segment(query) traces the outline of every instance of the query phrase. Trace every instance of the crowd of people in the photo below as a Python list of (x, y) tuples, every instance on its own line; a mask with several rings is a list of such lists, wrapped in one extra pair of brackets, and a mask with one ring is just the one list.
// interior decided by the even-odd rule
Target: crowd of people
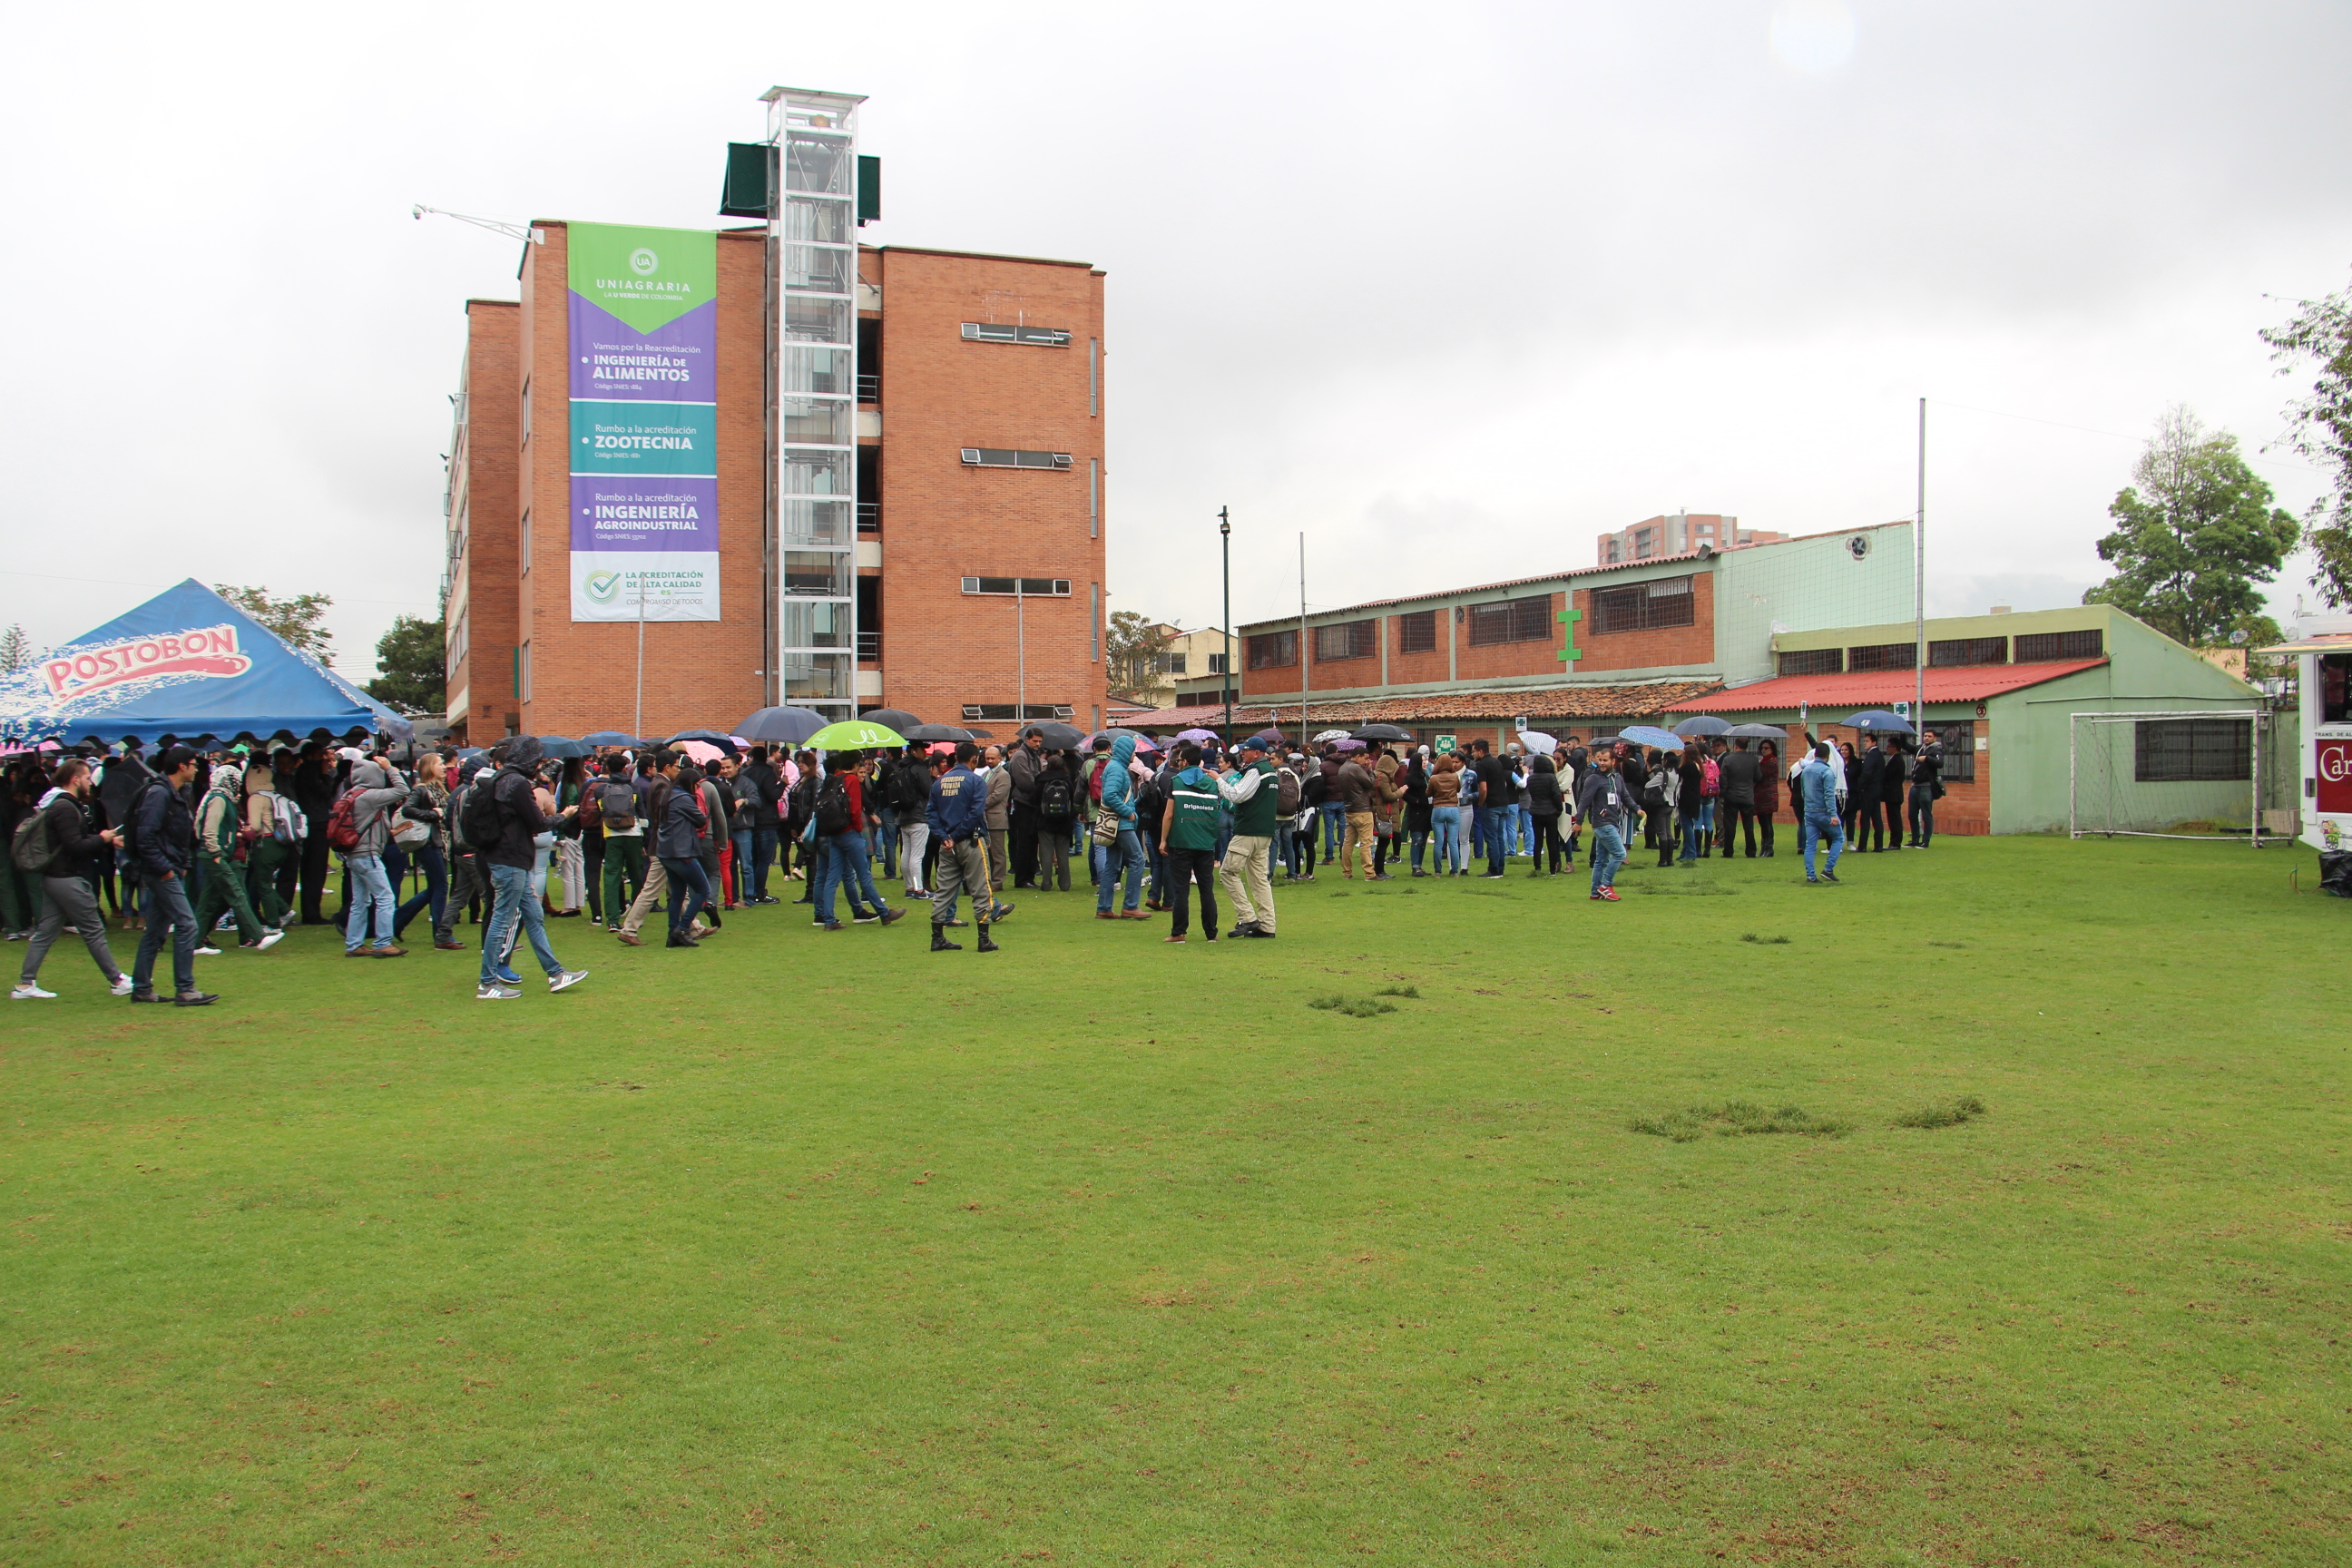
[[(335, 926), (348, 958), (399, 959), (411, 923), (426, 916), (436, 951), (479, 951), (476, 996), (506, 1001), (521, 994), (514, 955), (526, 943), (555, 993), (587, 978), (554, 955), (550, 921), (575, 919), (630, 947), (658, 911), (666, 947), (693, 950), (723, 931), (725, 913), (783, 902), (772, 887), (797, 885), (819, 931), (892, 924), (927, 902), (932, 952), (962, 951), (949, 932), (975, 926), (977, 952), (996, 952), (1009, 890), (1070, 893), (1078, 860), (1104, 921), (1170, 918), (1164, 942), (1202, 941), (1276, 936), (1276, 883), (1306, 884), (1336, 862), (1342, 879), (1499, 876), (1519, 857), (1532, 878), (1559, 874), (1588, 855), (1592, 900), (1612, 900), (1626, 858), (1646, 848), (1664, 868), (1737, 853), (1771, 858), (1784, 799), (1811, 882), (1832, 882), (1843, 851), (1929, 847), (1941, 785), (1939, 744), (1806, 742), (1785, 761), (1775, 740), (1695, 738), (1672, 750), (1568, 737), (1546, 747), (1475, 741), (1465, 753), (1372, 738), (1330, 737), (1311, 749), (1266, 731), (1227, 748), (1200, 731), (1166, 745), (1125, 731), (1055, 747), (1034, 727), (1005, 749), (965, 740), (865, 753), (635, 746), (556, 760), (529, 735), (463, 754), (301, 743), (22, 753), (7, 768), (0, 816), (12, 852), (0, 871), (0, 931), (28, 943), (14, 999), (47, 999), (39, 971), (70, 926), (113, 992), (133, 1002), (208, 1005), (194, 961), (236, 948), (266, 953), (298, 922)], [(128, 973), (111, 952), (108, 918), (141, 939)], [(173, 972), (168, 994), (153, 982), (167, 941)], [(907, 902), (891, 907), (880, 885), (896, 882)]]

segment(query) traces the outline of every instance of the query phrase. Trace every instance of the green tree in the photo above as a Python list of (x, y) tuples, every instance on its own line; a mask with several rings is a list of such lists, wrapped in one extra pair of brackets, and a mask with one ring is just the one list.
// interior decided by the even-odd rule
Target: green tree
[(368, 694), (406, 716), (440, 712), (446, 706), (445, 620), (427, 620), (401, 614), (375, 645), (378, 675), (366, 685)]
[(322, 624), (326, 613), (331, 606), (331, 597), (322, 594), (308, 594), (283, 599), (273, 598), (264, 587), (215, 584), (215, 591), (299, 652), (307, 652), (323, 665), (332, 665), (332, 635)]
[(0, 632), (0, 674), (13, 673), (36, 660), (39, 656), (29, 635), (20, 623), (15, 623)]
[(2262, 613), (2265, 600), (2256, 585), (2272, 581), (2303, 531), (2292, 513), (2272, 507), (2273, 490), (2245, 465), (2233, 435), (2207, 429), (2186, 407), (2167, 412), (2133, 470), (2134, 485), (2120, 491), (2108, 510), (2117, 527), (2096, 542), (2099, 555), (2116, 567), (2115, 576), (2085, 592), (2083, 602), (2113, 604), (2189, 647), (2209, 647), (2224, 642), (2243, 619)]
[(1176, 628), (1151, 621), (1138, 612), (1118, 611), (1110, 616), (1106, 643), (1108, 685), (1114, 693), (1132, 698), (1154, 686), (1152, 660), (1168, 649), (1180, 634)]
[(2292, 430), (2286, 444), (2294, 450), (2324, 465), (2331, 481), (2329, 490), (2315, 500), (2306, 516), (2305, 542), (2316, 555), (2315, 584), (2326, 603), (2338, 608), (2352, 604), (2352, 289), (2319, 300), (2301, 301), (2294, 317), (2280, 327), (2261, 330), (2260, 337), (2272, 347), (2282, 374), (2291, 374), (2306, 361), (2317, 368), (2308, 394), (2287, 405)]

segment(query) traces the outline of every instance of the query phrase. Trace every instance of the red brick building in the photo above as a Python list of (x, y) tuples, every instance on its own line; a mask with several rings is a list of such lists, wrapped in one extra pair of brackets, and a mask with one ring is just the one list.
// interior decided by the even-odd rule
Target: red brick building
[[(1101, 637), (1106, 518), (1103, 273), (1087, 264), (887, 246), (858, 249), (857, 706), (906, 708), (929, 720), (968, 722), (1054, 716), (1098, 726), (1106, 693)], [(721, 619), (714, 622), (585, 623), (572, 619), (567, 527), (538, 521), (568, 518), (567, 225), (548, 220), (523, 251), (520, 302), (470, 300), (448, 482), (448, 721), (478, 744), (505, 734), (727, 728), (768, 700), (779, 658), (767, 644), (775, 595), (793, 592), (789, 569), (769, 577), (766, 517), (764, 233), (756, 227), (717, 234), (716, 433)], [(644, 637), (642, 708), (637, 649)]]

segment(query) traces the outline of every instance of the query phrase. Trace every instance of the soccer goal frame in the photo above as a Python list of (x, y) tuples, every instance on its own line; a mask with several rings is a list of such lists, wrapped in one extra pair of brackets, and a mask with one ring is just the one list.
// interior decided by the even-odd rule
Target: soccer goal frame
[(2252, 848), (2263, 847), (2263, 740), (2272, 714), (2264, 708), (2243, 708), (2221, 710), (2074, 711), (2069, 717), (2069, 838), (2137, 837), (2229, 842), (2235, 835), (2169, 833), (2151, 828), (2116, 825), (2114, 779), (2111, 769), (2103, 823), (2085, 822), (2083, 728), (2168, 721), (2249, 721), (2248, 784), (2250, 799), (2246, 840)]

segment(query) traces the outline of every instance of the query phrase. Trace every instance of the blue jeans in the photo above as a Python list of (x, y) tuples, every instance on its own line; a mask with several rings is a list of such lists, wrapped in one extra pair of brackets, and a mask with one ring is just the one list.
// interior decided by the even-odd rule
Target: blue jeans
[(1337, 800), (1327, 800), (1318, 806), (1323, 830), (1323, 858), (1326, 863), (1336, 859), (1339, 844), (1344, 835), (1345, 822), (1345, 802)]
[(768, 888), (770, 872), (776, 855), (779, 831), (772, 819), (754, 826), (752, 833), (752, 868), (748, 881), (744, 880), (744, 874), (739, 871), (739, 898), (747, 888), (751, 897), (762, 899), (769, 896)]
[(145, 927), (131, 973), (135, 990), (150, 992), (154, 964), (168, 929), (173, 946), (173, 967), (176, 993), (194, 991), (194, 953), (198, 934), (194, 912), (188, 900), (186, 877), (183, 873), (167, 881), (159, 879), (144, 867)]
[(1823, 870), (1832, 875), (1846, 842), (1842, 822), (1834, 816), (1806, 815), (1802, 826), (1803, 845), (1807, 880), (1816, 880), (1815, 855), (1818, 839), (1825, 837), (1831, 841)]
[(394, 915), (391, 929), (394, 941), (417, 912), (430, 906), (431, 922), (437, 940), (444, 930), (446, 890), (446, 873), (442, 852), (437, 843), (428, 842), (411, 851), (414, 862), (425, 873), (426, 888), (400, 905)]
[(872, 832), (878, 839), (878, 854), (882, 861), (884, 879), (893, 879), (897, 875), (898, 851), (900, 832), (895, 810), (884, 811)]
[(1596, 892), (1604, 888), (1612, 886), (1614, 873), (1626, 858), (1624, 833), (1621, 826), (1595, 825), (1591, 858), (1592, 890)]
[(1692, 862), (1698, 858), (1702, 839), (1706, 835), (1705, 819), (1703, 816), (1681, 818), (1682, 835), (1681, 860)]
[(844, 889), (853, 916), (867, 907), (877, 911), (887, 907), (878, 894), (872, 877), (867, 841), (864, 834), (850, 828), (821, 841), (827, 856), (816, 897), (815, 918), (821, 924), (834, 922), (834, 897), (836, 888)]
[(666, 856), (661, 858), (670, 888), (667, 914), (669, 933), (673, 937), (690, 928), (692, 918), (710, 902), (711, 891), (708, 873), (699, 857), (673, 858)]
[(741, 827), (731, 834), (735, 897), (740, 901), (748, 903), (754, 898), (751, 858), (755, 834), (751, 827)]
[(1444, 806), (1432, 809), (1434, 867), (1441, 875), (1454, 869), (1463, 858), (1464, 847), (1461, 830), (1462, 806)]
[(1097, 911), (1109, 912), (1124, 872), (1124, 910), (1132, 911), (1139, 908), (1141, 898), (1141, 881), (1147, 859), (1135, 827), (1122, 826), (1115, 842), (1102, 848), (1103, 859), (1097, 889)]
[(493, 864), (487, 867), (494, 896), (493, 910), (484, 936), (479, 983), (488, 986), (500, 976), (509, 939), (517, 930), (517, 921), (546, 973), (551, 978), (564, 972), (548, 942), (541, 907), (531, 889), (531, 873), (529, 868)]
[(372, 914), (375, 936), (374, 946), (380, 949), (392, 947), (395, 901), (382, 858), (374, 855), (353, 855), (345, 858), (345, 867), (352, 882), (352, 897), (346, 922), (346, 952), (358, 950), (368, 938)]
[(1486, 820), (1486, 850), (1490, 875), (1500, 875), (1505, 871), (1509, 847), (1510, 829), (1516, 808), (1507, 805), (1490, 808), (1479, 808)]
[(1532, 857), (1538, 852), (1531, 805), (1520, 804), (1512, 808), (1512, 827), (1516, 852), (1523, 852)]

